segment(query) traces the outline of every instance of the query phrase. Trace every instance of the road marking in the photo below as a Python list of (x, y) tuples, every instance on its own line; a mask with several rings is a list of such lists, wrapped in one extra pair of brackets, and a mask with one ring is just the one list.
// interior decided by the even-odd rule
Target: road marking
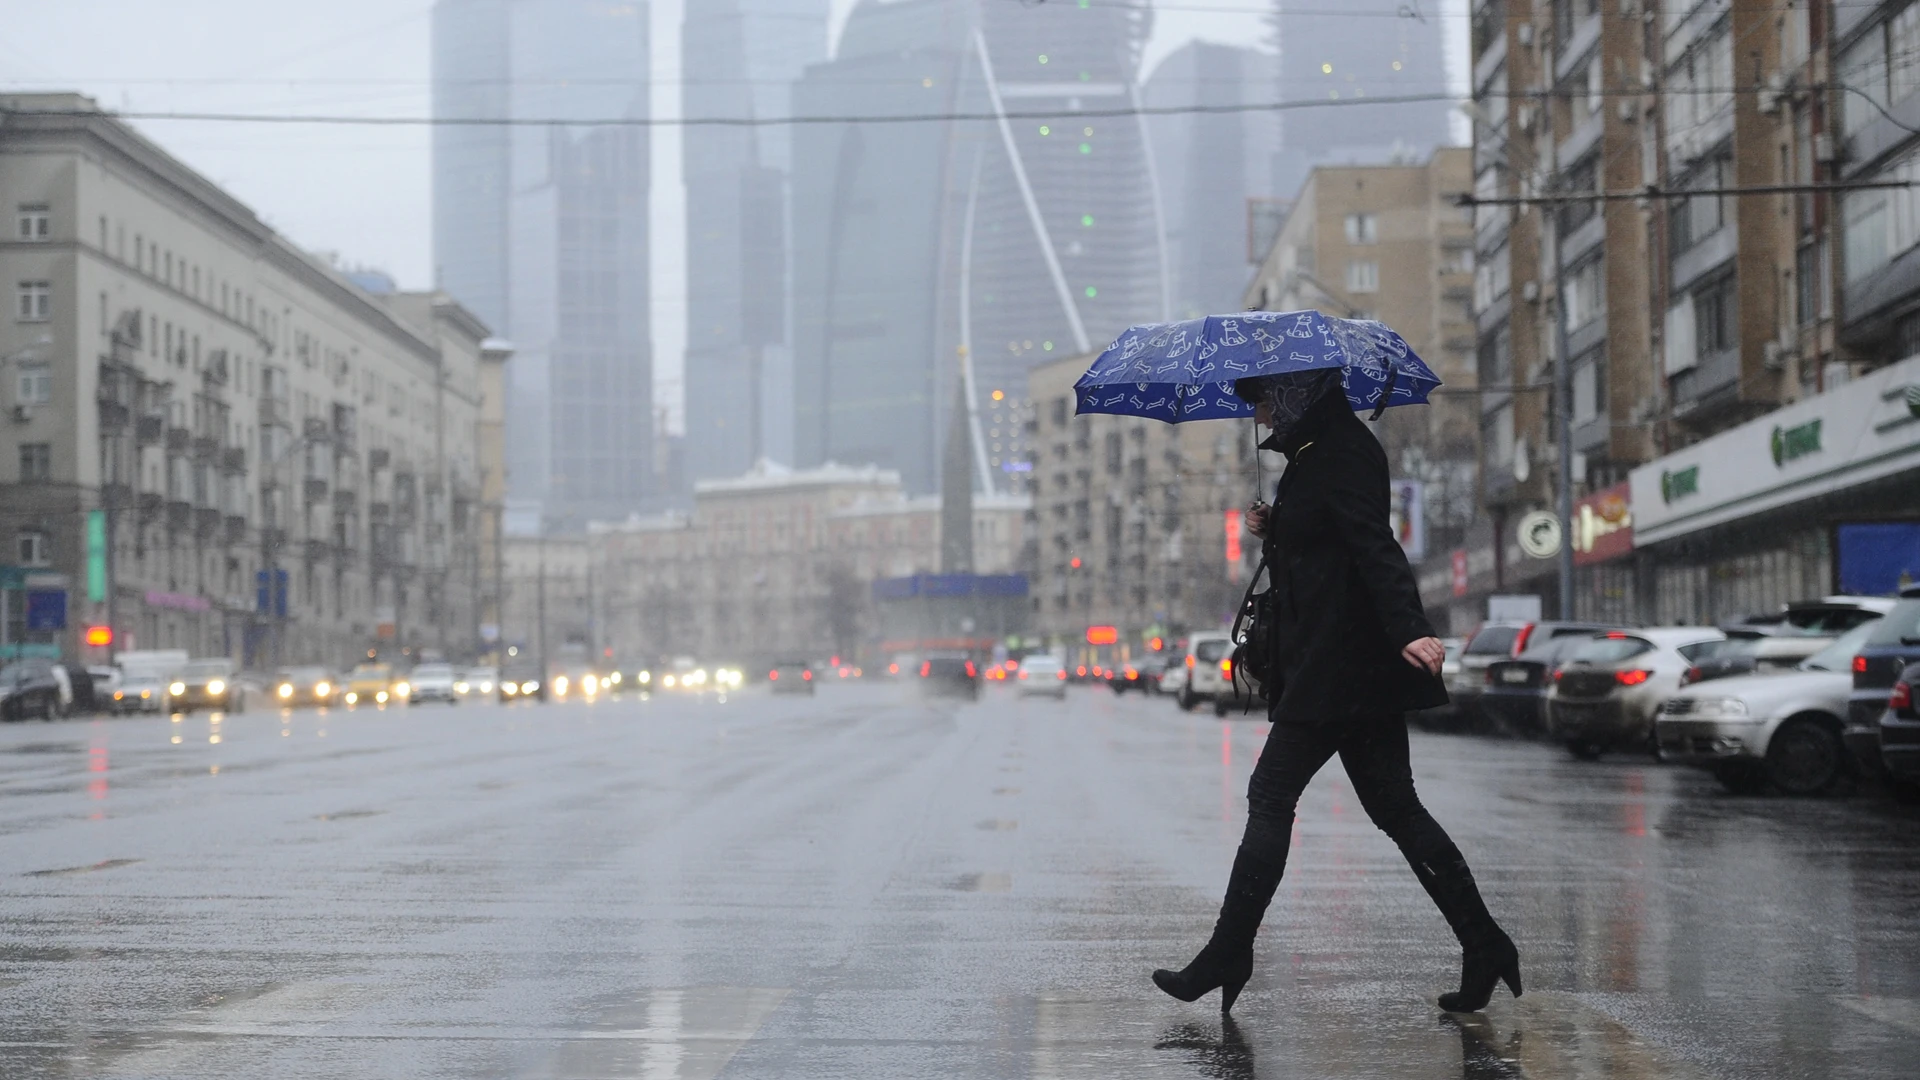
[(1671, 1056), (1663, 1049), (1643, 1039), (1613, 1017), (1563, 992), (1531, 991), (1517, 1001), (1501, 994), (1485, 1013), (1448, 1014), (1451, 1020), (1524, 1076), (1560, 1080), (1707, 1080), (1712, 1075)]
[(1861, 997), (1836, 997), (1836, 1002), (1849, 1010), (1866, 1017), (1920, 1035), (1920, 1000), (1903, 998)]
[(650, 990), (637, 999), (608, 1009), (596, 1025), (579, 1032), (528, 1077), (574, 1080), (610, 1080), (638, 1075), (646, 1080), (712, 1080), (746, 1042), (750, 1040), (790, 992), (786, 989), (718, 987)]

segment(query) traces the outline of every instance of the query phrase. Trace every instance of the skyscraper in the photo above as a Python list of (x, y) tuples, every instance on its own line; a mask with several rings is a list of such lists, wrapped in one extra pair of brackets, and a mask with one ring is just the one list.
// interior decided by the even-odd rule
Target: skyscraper
[[(1274, 16), (1281, 56), (1276, 99), (1284, 102), (1327, 101), (1328, 107), (1289, 109), (1282, 114), (1281, 152), (1275, 159), (1274, 178), (1278, 193), (1291, 197), (1315, 164), (1379, 164), (1397, 155), (1416, 161), (1450, 139), (1449, 94), (1442, 38), (1443, 15), (1438, 0), (1347, 0), (1339, 5), (1320, 0), (1275, 0)], [(1441, 94), (1440, 100), (1360, 105), (1359, 100)]]
[(438, 0), (432, 19), (435, 117), (458, 119), (512, 118), (517, 126), (445, 125), (435, 129), (435, 263), (440, 286), (467, 302), (517, 348), (508, 387), (509, 498), (536, 509), (546, 528), (577, 529), (592, 517), (624, 517), (645, 502), (652, 473), (652, 382), (648, 274), (648, 139), (644, 127), (617, 123), (649, 114), (646, 6), (581, 0)]
[[(793, 130), (780, 124), (752, 127), (695, 126), (682, 134), (687, 205), (686, 454), (691, 479), (731, 477), (744, 473), (758, 456), (792, 461), (792, 372), (787, 327), (788, 260), (787, 185)], [(683, 114), (689, 117), (774, 118), (791, 114), (791, 86), (806, 66), (826, 57), (828, 0), (700, 0), (686, 5), (682, 39)]]
[[(982, 121), (809, 125), (795, 136), (796, 441), (800, 463), (875, 461), (900, 470), (910, 489), (935, 489), (950, 415), (967, 415), (976, 484), (985, 491), (1012, 489), (1025, 465), (1023, 390), (1027, 369), (1050, 355), (1098, 349), (1129, 323), (1162, 318), (1171, 306), (1155, 162), (1139, 117), (1077, 115), (1137, 105), (1138, 59), (1151, 16), (1135, 7), (1012, 4), (990, 0), (866, 0), (852, 12), (834, 61), (811, 68), (795, 93), (798, 112), (822, 114), (980, 114)], [(958, 413), (946, 406), (957, 387), (965, 387), (969, 408)]]
[[(1249, 253), (1249, 199), (1275, 196), (1270, 177), (1279, 129), (1277, 116), (1264, 111), (1165, 112), (1148, 118), (1160, 178), (1172, 283), (1173, 316), (1187, 318), (1236, 309), (1253, 266), (1265, 252)], [(1277, 57), (1255, 49), (1195, 41), (1165, 56), (1143, 87), (1145, 102), (1153, 108), (1228, 107), (1270, 101), (1277, 72)]]

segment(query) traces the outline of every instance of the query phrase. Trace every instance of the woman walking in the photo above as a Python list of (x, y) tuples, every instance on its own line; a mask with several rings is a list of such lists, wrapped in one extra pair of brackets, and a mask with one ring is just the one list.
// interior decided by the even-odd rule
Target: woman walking
[(1426, 619), (1409, 564), (1388, 526), (1389, 477), (1383, 448), (1351, 409), (1339, 370), (1317, 370), (1239, 380), (1234, 392), (1256, 407), (1256, 422), (1272, 431), (1261, 447), (1282, 452), (1289, 459), (1272, 507), (1257, 503), (1248, 513), (1249, 530), (1263, 539), (1274, 592), (1272, 650), (1267, 662), (1271, 731), (1249, 782), (1249, 816), (1212, 938), (1185, 969), (1153, 971), (1155, 984), (1179, 1000), (1192, 1001), (1217, 988), (1226, 1012), (1252, 975), (1254, 937), (1283, 874), (1297, 800), (1314, 774), (1337, 753), (1370, 820), (1394, 841), (1464, 948), (1460, 989), (1438, 998), (1448, 1011), (1475, 1011), (1487, 1005), (1497, 980), (1521, 994), (1517, 949), (1488, 912), (1461, 852), (1419, 801), (1413, 785), (1404, 712), (1446, 702), (1439, 674), (1445, 650)]

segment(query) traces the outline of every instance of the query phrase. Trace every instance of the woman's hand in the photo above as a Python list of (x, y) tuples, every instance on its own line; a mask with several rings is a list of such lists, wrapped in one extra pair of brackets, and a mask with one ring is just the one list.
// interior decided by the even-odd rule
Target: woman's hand
[(1439, 674), (1445, 658), (1445, 647), (1439, 638), (1430, 636), (1417, 639), (1407, 644), (1403, 649), (1402, 654), (1409, 664), (1417, 668), (1423, 668), (1431, 674)]
[(1245, 527), (1250, 534), (1264, 540), (1270, 516), (1271, 507), (1262, 501), (1257, 501), (1249, 506), (1245, 518)]

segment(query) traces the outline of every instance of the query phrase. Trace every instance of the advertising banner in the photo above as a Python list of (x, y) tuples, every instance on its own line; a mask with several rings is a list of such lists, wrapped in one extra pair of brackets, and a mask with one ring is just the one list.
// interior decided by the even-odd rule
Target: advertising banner
[(1593, 565), (1631, 554), (1633, 547), (1633, 518), (1631, 510), (1631, 483), (1623, 482), (1577, 500), (1574, 505), (1573, 524), (1574, 561), (1576, 565)]

